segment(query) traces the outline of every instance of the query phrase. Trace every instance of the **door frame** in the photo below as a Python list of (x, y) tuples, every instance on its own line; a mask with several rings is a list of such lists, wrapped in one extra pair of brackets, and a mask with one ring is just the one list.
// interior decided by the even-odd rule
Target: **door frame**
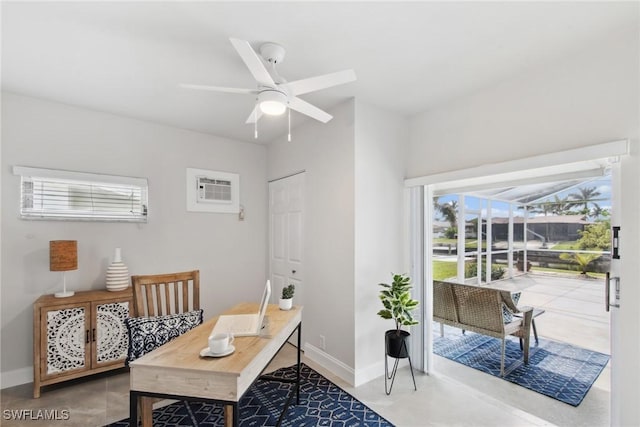
[[(558, 179), (565, 178), (588, 171), (594, 161), (600, 160), (604, 163), (614, 163), (612, 176), (612, 180), (621, 177), (621, 163), (618, 157), (630, 154), (629, 140), (620, 140), (611, 142), (527, 158), (415, 178), (405, 180), (405, 186), (409, 193), (406, 205), (410, 219), (409, 254), (412, 276), (422, 280), (414, 282), (422, 284), (416, 294), (422, 305), (420, 333), (413, 344), (415, 351), (413, 356), (418, 368), (428, 373), (433, 373), (433, 332), (430, 326), (433, 321), (432, 311), (433, 299), (432, 287), (427, 285), (433, 282), (432, 269), (432, 249), (433, 229), (431, 225), (434, 217), (433, 195), (444, 188), (461, 189), (470, 186), (477, 187), (480, 180), (486, 185), (517, 181), (528, 175), (528, 179), (551, 177)], [(612, 382), (611, 393), (611, 413), (614, 420), (614, 410), (620, 397), (619, 392)], [(615, 343), (615, 320), (616, 314), (612, 314), (610, 339), (612, 343), (612, 352), (611, 365), (615, 366), (613, 350)], [(426, 221), (419, 227), (415, 227), (418, 215)], [(619, 215), (620, 220), (619, 224), (624, 230), (623, 216)], [(620, 188), (620, 183), (612, 183), (612, 188)], [(612, 197), (621, 197), (613, 193)]]

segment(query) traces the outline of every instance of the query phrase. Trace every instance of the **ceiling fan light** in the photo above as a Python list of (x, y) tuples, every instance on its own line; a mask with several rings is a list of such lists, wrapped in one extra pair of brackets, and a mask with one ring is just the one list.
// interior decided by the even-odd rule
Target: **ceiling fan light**
[(260, 104), (260, 108), (263, 113), (269, 115), (280, 115), (284, 113), (286, 109), (286, 105), (278, 101), (262, 101)]
[(287, 103), (287, 99), (286, 95), (281, 92), (273, 90), (268, 91), (264, 91), (259, 94), (259, 103), (260, 109), (264, 114), (271, 115), (279, 115), (283, 114), (286, 110)]

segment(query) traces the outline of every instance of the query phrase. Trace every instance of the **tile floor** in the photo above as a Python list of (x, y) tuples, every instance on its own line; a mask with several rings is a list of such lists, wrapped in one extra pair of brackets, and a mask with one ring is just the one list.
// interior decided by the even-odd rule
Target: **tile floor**
[[(605, 369), (582, 403), (576, 408), (502, 380), (436, 356), (434, 363), (435, 372), (429, 375), (417, 373), (416, 378), (418, 391), (413, 390), (410, 374), (406, 368), (400, 369), (391, 396), (385, 396), (383, 376), (357, 388), (351, 387), (314, 363), (305, 360), (309, 365), (323, 374), (397, 426), (537, 426), (548, 425), (571, 426), (609, 426), (609, 367)], [(3, 427), (44, 425), (89, 427), (101, 426), (128, 416), (128, 373), (120, 372), (49, 387), (39, 399), (31, 399), (31, 383), (2, 390), (0, 400), (3, 415), (0, 423)], [(585, 281), (542, 276), (534, 279), (523, 294), (521, 304), (534, 305), (547, 311), (536, 320), (539, 336), (561, 340), (608, 354), (608, 316), (597, 302), (604, 291), (602, 281), (591, 280)], [(6, 420), (6, 411), (23, 409), (69, 410), (69, 420), (48, 422)], [(288, 344), (272, 362), (271, 370), (295, 363), (295, 349)]]

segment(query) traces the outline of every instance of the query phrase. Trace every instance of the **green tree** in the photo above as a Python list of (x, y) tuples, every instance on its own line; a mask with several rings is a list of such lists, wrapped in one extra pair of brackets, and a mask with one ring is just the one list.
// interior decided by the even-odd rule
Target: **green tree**
[(589, 213), (589, 204), (591, 203), (597, 206), (597, 204), (592, 200), (594, 199), (601, 195), (601, 194), (596, 187), (580, 187), (577, 193), (572, 193), (568, 196), (573, 207), (577, 207), (581, 208), (579, 212), (588, 215)]
[(449, 222), (451, 228), (457, 227), (457, 209), (458, 211), (457, 201), (453, 200), (442, 204), (438, 204), (437, 210), (441, 213), (445, 221)]
[(446, 238), (454, 239), (457, 234), (457, 209), (458, 211), (457, 201), (453, 200), (448, 202), (442, 203), (439, 202), (439, 197), (433, 199), (433, 207), (435, 212), (439, 213), (444, 220), (449, 223), (450, 227), (445, 230), (444, 234)]
[(595, 202), (594, 205), (591, 209), (589, 215), (590, 216), (595, 219), (602, 218), (607, 218), (610, 216), (610, 212), (608, 208), (603, 208), (597, 204)]
[(571, 209), (571, 204), (567, 197), (561, 198), (556, 195), (555, 194), (553, 204), (553, 215), (565, 215), (569, 213)]
[(535, 213), (540, 213), (546, 216), (550, 214), (554, 213), (554, 207), (553, 202), (549, 201), (545, 201), (535, 206), (534, 209), (531, 209), (530, 212)]
[(606, 250), (610, 249), (611, 241), (610, 223), (608, 220), (602, 221), (589, 225), (587, 225), (583, 231), (578, 231), (581, 237), (577, 242), (579, 248), (585, 250)]
[(445, 230), (444, 234), (446, 238), (451, 239), (455, 239), (457, 235), (457, 227), (449, 227)]

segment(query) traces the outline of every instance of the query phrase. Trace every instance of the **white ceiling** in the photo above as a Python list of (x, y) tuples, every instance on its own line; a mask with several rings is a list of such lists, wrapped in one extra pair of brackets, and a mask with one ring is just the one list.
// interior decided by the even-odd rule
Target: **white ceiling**
[[(301, 97), (326, 110), (353, 95), (363, 101), (406, 115), (417, 114), (441, 103), (469, 94), (577, 51), (610, 33), (638, 23), (638, 2), (287, 2), (2, 2), (2, 86), (4, 90), (246, 141), (253, 141), (253, 127), (244, 123), (255, 102), (250, 96), (179, 89), (178, 83), (187, 83), (254, 88), (255, 82), (228, 40), (232, 37), (248, 40), (255, 49), (265, 40), (280, 43), (288, 50), (284, 61), (277, 70), (289, 81), (351, 68), (355, 70), (358, 81)], [(286, 134), (286, 117), (260, 119), (260, 143)], [(293, 126), (309, 119), (295, 112), (291, 114)]]

